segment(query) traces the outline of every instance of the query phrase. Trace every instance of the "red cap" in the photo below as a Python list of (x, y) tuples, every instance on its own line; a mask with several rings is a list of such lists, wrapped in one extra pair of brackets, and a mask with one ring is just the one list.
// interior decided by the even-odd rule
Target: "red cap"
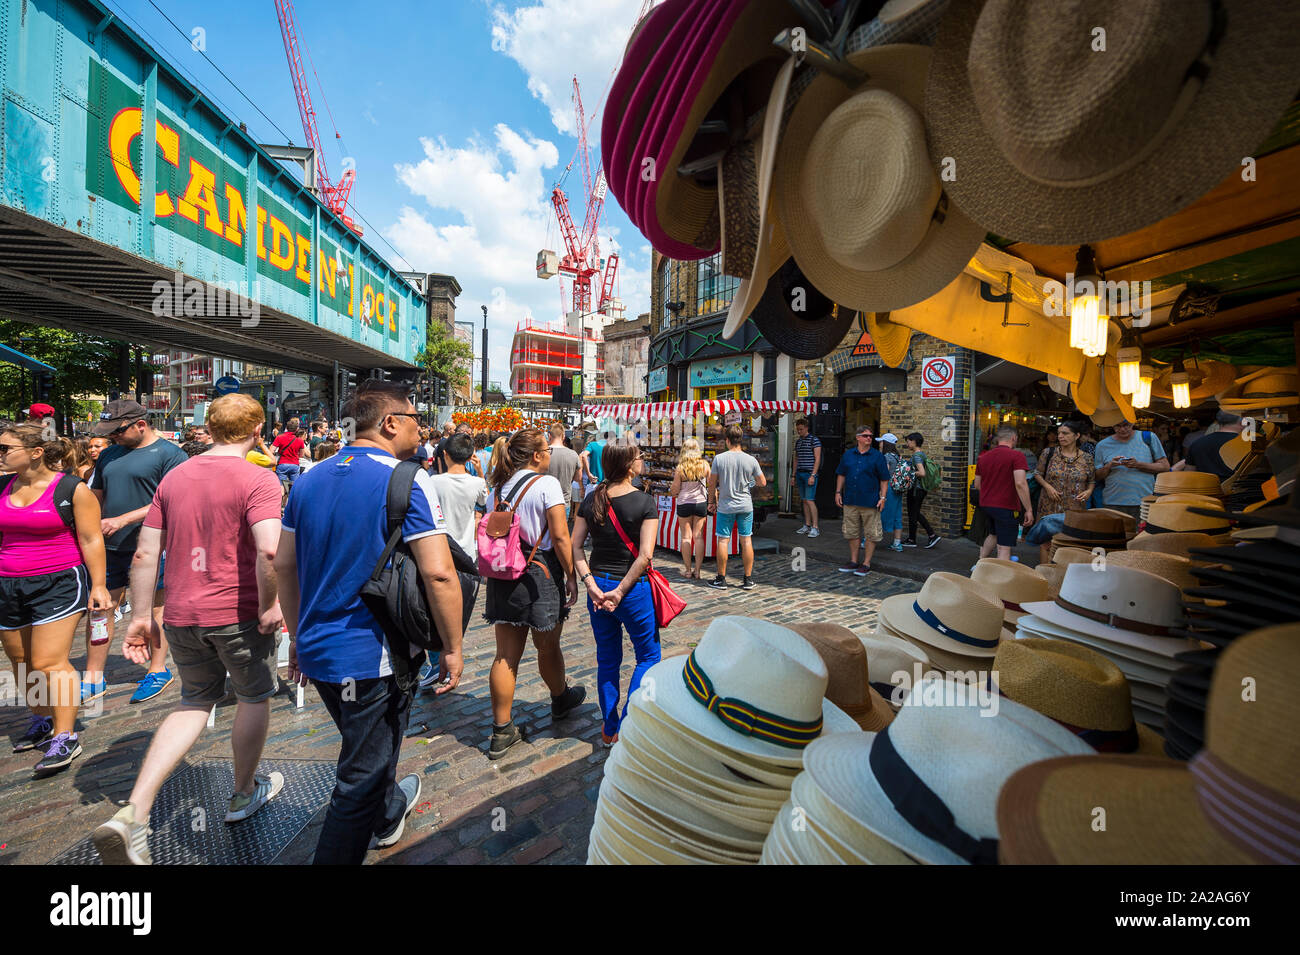
[(55, 408), (47, 404), (41, 403), (36, 403), (30, 406), (29, 413), (30, 416), (39, 418), (52, 417), (55, 413)]

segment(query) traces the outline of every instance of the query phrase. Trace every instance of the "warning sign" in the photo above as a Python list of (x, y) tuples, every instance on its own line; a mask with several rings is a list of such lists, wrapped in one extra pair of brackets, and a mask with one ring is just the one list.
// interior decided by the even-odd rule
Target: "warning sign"
[(807, 398), (809, 393), (809, 383), (807, 378), (799, 379), (797, 393), (797, 397), (801, 399)]
[(955, 362), (953, 357), (932, 357), (923, 360), (921, 372), (922, 398), (954, 399)]
[(851, 357), (857, 357), (877, 354), (877, 350), (869, 333), (863, 330), (858, 341), (851, 352)]

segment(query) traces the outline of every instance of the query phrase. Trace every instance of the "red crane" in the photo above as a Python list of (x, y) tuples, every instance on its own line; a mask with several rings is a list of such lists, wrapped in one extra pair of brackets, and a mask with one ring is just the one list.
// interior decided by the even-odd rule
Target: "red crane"
[(612, 299), (618, 264), (618, 253), (611, 253), (605, 263), (601, 262), (597, 231), (607, 189), (603, 169), (598, 169), (594, 184), (591, 176), (585, 114), (583, 109), (577, 77), (573, 77), (573, 96), (577, 121), (578, 150), (575, 159), (580, 160), (586, 204), (582, 232), (578, 231), (569, 210), (569, 201), (562, 187), (563, 181), (574, 164), (571, 159), (552, 191), (551, 199), (556, 213), (565, 247), (565, 255), (555, 263), (554, 253), (544, 250), (538, 255), (537, 274), (544, 279), (557, 272), (573, 276), (572, 302), (574, 311), (582, 315), (590, 314), (595, 291), (599, 292), (596, 311), (605, 311)]
[[(316, 121), (316, 114), (312, 103), (300, 53), (291, 0), (274, 0), (287, 58), (296, 94), (302, 123), (308, 146), (315, 151), (317, 185), (321, 196), (328, 208), (343, 221), (346, 226), (360, 236), (362, 231), (346, 213), (350, 192), (355, 180), (355, 168), (347, 168), (337, 184), (333, 183), (327, 171), (325, 152), (322, 147)], [(335, 138), (341, 138), (336, 129)]]

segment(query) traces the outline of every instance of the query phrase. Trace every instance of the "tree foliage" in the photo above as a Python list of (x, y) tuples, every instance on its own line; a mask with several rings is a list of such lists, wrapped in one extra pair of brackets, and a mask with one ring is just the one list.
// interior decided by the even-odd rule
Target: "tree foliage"
[(456, 338), (452, 329), (441, 321), (429, 322), (426, 347), (416, 358), (416, 363), (423, 367), (429, 376), (445, 377), (453, 388), (465, 386), (469, 381), (470, 366), (473, 358), (473, 345)]
[[(0, 342), (55, 368), (53, 406), (75, 418), (84, 418), (87, 413), (95, 413), (99, 407), (82, 396), (105, 395), (117, 388), (119, 342), (98, 338), (75, 332), (0, 318)], [(33, 400), (33, 374), (17, 365), (0, 361), (0, 416), (20, 418)], [(146, 367), (147, 382), (152, 382), (153, 367)]]

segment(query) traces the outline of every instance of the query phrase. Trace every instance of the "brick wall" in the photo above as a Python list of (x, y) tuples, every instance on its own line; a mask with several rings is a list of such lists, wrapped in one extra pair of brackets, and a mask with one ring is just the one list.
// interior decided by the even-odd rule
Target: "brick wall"
[(683, 321), (695, 316), (697, 305), (698, 262), (669, 260), (669, 287), (666, 294), (661, 275), (661, 267), (664, 257), (656, 251), (652, 255), (650, 327), (650, 338), (654, 337), (664, 330), (662, 318), (664, 314), (663, 304), (665, 300), (685, 302), (685, 306), (679, 314), (679, 320)]

